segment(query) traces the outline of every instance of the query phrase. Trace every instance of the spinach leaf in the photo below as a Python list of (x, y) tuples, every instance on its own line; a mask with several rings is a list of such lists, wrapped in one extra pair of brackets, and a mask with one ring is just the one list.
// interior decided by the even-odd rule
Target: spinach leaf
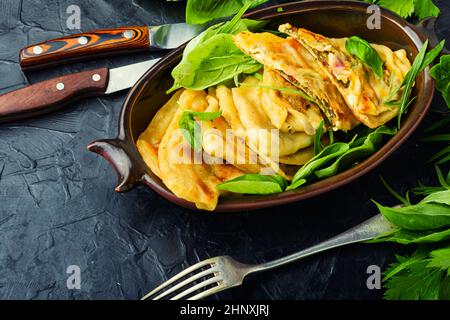
[(210, 121), (215, 119), (221, 116), (222, 112), (204, 112), (184, 111), (179, 122), (179, 127), (182, 131), (183, 135), (196, 152), (201, 152), (202, 148), (202, 137), (201, 128), (194, 118), (204, 121)]
[(324, 121), (322, 120), (317, 130), (316, 131), (314, 141), (314, 149), (315, 155), (317, 155), (323, 150), (323, 146), (321, 142), (322, 137), (323, 133), (324, 125)]
[(315, 172), (316, 176), (321, 179), (332, 176), (336, 174), (340, 171), (347, 169), (358, 161), (367, 157), (371, 155), (376, 152), (379, 148), (384, 135), (394, 135), (398, 132), (395, 128), (391, 128), (384, 126), (382, 126), (370, 133), (364, 138), (361, 140), (357, 140), (354, 145), (337, 159), (329, 166)]
[(383, 76), (383, 62), (375, 49), (365, 40), (361, 38), (356, 36), (351, 36), (346, 42), (346, 49), (350, 54), (354, 55), (362, 61), (373, 70), (376, 75), (380, 78)]
[(189, 24), (204, 24), (218, 18), (228, 17), (237, 13), (243, 7), (247, 5), (251, 8), (255, 7), (264, 3), (269, 0), (188, 0), (186, 10), (186, 22)]
[(446, 103), (450, 109), (450, 55), (445, 55), (440, 58), (440, 63), (436, 65), (430, 70), (430, 74), (436, 81), (436, 88), (441, 92)]
[(254, 174), (247, 174), (225, 182), (217, 186), (218, 189), (235, 193), (257, 195), (274, 194), (283, 192), (287, 188), (288, 182), (282, 177), (277, 175), (273, 176), (269, 176)]
[[(332, 160), (337, 158), (349, 150), (350, 147), (348, 143), (340, 142), (333, 144), (326, 147), (317, 155), (300, 169), (295, 175), (290, 186), (286, 190), (293, 190), (297, 188), (306, 182), (305, 180), (311, 176), (316, 170), (328, 164)], [(303, 183), (299, 185), (300, 181)]]
[(172, 72), (172, 76), (174, 79), (174, 86), (167, 92), (169, 93), (183, 87), (188, 89), (197, 90), (202, 90), (225, 81), (229, 80), (242, 73), (250, 74), (258, 71), (263, 66), (246, 55), (236, 47), (231, 36), (242, 31), (250, 30), (254, 31), (263, 27), (266, 22), (246, 19), (240, 19), (248, 6), (242, 9), (232, 20), (224, 24), (218, 24), (209, 28), (191, 41), (186, 47), (184, 51), (182, 61), (176, 66)]

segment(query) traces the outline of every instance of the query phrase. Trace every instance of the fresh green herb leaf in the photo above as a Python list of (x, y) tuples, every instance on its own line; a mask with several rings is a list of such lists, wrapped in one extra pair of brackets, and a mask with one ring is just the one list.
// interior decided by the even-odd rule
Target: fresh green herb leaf
[(423, 139), (422, 140), (422, 141), (429, 142), (446, 142), (450, 141), (450, 134), (441, 134), (443, 135), (438, 135), (427, 137)]
[(314, 147), (315, 155), (317, 155), (323, 150), (323, 146), (321, 142), (321, 141), (323, 134), (324, 125), (324, 121), (322, 120), (317, 130), (316, 131), (314, 141)]
[(195, 118), (202, 121), (210, 121), (215, 119), (221, 116), (222, 112), (204, 112), (184, 111), (179, 122), (179, 127), (182, 131), (183, 135), (196, 152), (200, 152), (202, 149), (202, 137), (201, 128), (197, 122)]
[(404, 18), (408, 18), (412, 16), (414, 14), (415, 6), (414, 4), (415, 0), (381, 0), (376, 3), (398, 14)]
[(248, 5), (251, 8), (258, 6), (268, 1), (269, 0), (188, 0), (186, 10), (186, 22), (189, 24), (204, 24), (213, 20), (234, 15), (243, 7)]
[(218, 189), (235, 193), (257, 195), (274, 194), (283, 192), (287, 188), (288, 183), (283, 177), (275, 175), (276, 176), (269, 176), (254, 174), (247, 174), (225, 182), (217, 186)]
[(261, 69), (262, 65), (240, 51), (233, 42), (232, 36), (242, 31), (250, 30), (255, 31), (263, 27), (266, 22), (246, 19), (240, 19), (245, 12), (247, 5), (230, 21), (224, 24), (218, 24), (211, 27), (189, 42), (184, 51), (182, 61), (176, 66), (172, 72), (172, 76), (174, 79), (174, 86), (167, 92), (169, 93), (181, 88), (185, 88), (195, 90), (202, 90), (212, 86), (232, 79), (237, 75), (242, 73), (249, 74), (254, 73)]
[(383, 184), (388, 191), (397, 199), (406, 206), (410, 206), (411, 204), (409, 200), (403, 197), (398, 193), (387, 183), (383, 177), (380, 177)]
[(429, 262), (428, 267), (433, 268), (438, 268), (448, 273), (446, 274), (450, 276), (450, 248), (444, 248), (442, 249), (435, 250), (430, 253), (431, 259), (430, 264)]
[(437, 17), (440, 15), (440, 11), (438, 7), (434, 4), (432, 0), (415, 0), (415, 4), (414, 8), (415, 14), (420, 20), (422, 20), (429, 17)]
[(399, 111), (397, 127), (400, 128), (403, 114), (406, 112), (407, 105), (409, 104), (409, 98), (411, 94), (413, 85), (414, 85), (415, 79), (419, 73), (422, 65), (425, 58), (426, 52), (428, 45), (428, 39), (421, 49), (416, 57), (410, 70), (405, 77), (404, 82), (403, 80), (404, 86), (404, 90), (400, 99)]
[(335, 141), (334, 136), (334, 132), (332, 128), (331, 127), (328, 131), (329, 133), (329, 137), (330, 143), (329, 141), (330, 146), (332, 143), (333, 145)]
[(432, 63), (442, 50), (445, 42), (443, 41), (437, 46), (433, 49), (430, 52), (426, 53), (428, 46), (428, 39), (419, 52), (414, 61), (411, 68), (405, 77), (401, 85), (395, 90), (393, 92), (387, 100), (388, 101), (394, 96), (395, 96), (400, 89), (405, 88), (400, 99), (399, 107), (398, 126), (400, 128), (402, 116), (406, 111), (411, 102), (410, 97), (415, 80), (418, 75), (431, 63)]
[(360, 160), (366, 158), (376, 152), (379, 148), (384, 136), (389, 135), (394, 135), (398, 132), (395, 128), (391, 128), (384, 126), (382, 126), (371, 132), (365, 137), (359, 139), (354, 142), (349, 144), (349, 149), (345, 153), (341, 155), (330, 165), (315, 172), (316, 176), (321, 179), (335, 175), (339, 172), (349, 168)]
[[(398, 208), (385, 207), (375, 202), (380, 212), (393, 224), (401, 228), (409, 230), (427, 230), (440, 228), (450, 226), (450, 204), (441, 202), (445, 199), (438, 199), (434, 198), (416, 205)], [(450, 202), (450, 191), (441, 191), (446, 193), (446, 195), (439, 195), (448, 197), (447, 201)], [(435, 194), (428, 196), (430, 197)]]
[(432, 0), (365, 0), (365, 2), (375, 3), (388, 9), (398, 14), (404, 18), (417, 17), (422, 20), (428, 17), (438, 17), (440, 13), (439, 8), (434, 4)]
[(296, 189), (299, 185), (299, 181), (305, 180), (311, 176), (315, 171), (327, 164), (332, 160), (337, 158), (349, 150), (349, 143), (339, 142), (332, 145), (326, 147), (317, 155), (300, 169), (295, 175), (290, 186), (289, 185), (288, 190)]
[(430, 75), (436, 80), (436, 88), (441, 92), (449, 109), (450, 107), (450, 55), (445, 55), (440, 58), (440, 63), (435, 65), (430, 71)]
[(422, 231), (417, 231), (402, 229), (396, 231), (389, 234), (383, 235), (373, 240), (368, 241), (367, 243), (394, 242), (405, 245), (414, 244), (419, 244), (434, 243), (443, 241), (450, 240), (450, 229), (446, 228), (441, 228), (441, 229)]
[(387, 289), (385, 293), (385, 298), (389, 300), (439, 300), (441, 283), (445, 272), (437, 268), (428, 268), (428, 259), (412, 258), (410, 259), (406, 258), (398, 261), (400, 262), (388, 269), (388, 274), (397, 268), (395, 275), (392, 275), (387, 281), (385, 285)]
[(357, 57), (373, 70), (376, 75), (380, 78), (383, 76), (383, 62), (375, 49), (365, 40), (361, 38), (356, 36), (352, 36), (347, 40), (346, 45), (346, 50), (351, 54)]

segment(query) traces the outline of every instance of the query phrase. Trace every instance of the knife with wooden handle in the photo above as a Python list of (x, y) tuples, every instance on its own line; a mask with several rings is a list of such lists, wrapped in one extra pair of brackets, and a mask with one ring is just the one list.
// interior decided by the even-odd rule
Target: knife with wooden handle
[(146, 50), (156, 50), (173, 49), (183, 44), (205, 30), (206, 26), (190, 25), (182, 23), (148, 27), (147, 26), (123, 27), (112, 29), (99, 30), (80, 34), (76, 34), (43, 42), (24, 48), (20, 51), (20, 64), (23, 70), (31, 70), (69, 62), (78, 61), (88, 58), (89, 59), (100, 56), (108, 56)]
[(15, 91), (0, 95), (0, 122), (5, 122), (27, 118), (53, 111), (82, 98), (97, 96), (101, 96), (130, 88), (135, 85), (140, 78), (146, 73), (149, 68), (159, 61), (159, 58), (112, 69), (103, 68), (71, 74), (55, 78), (31, 85)]

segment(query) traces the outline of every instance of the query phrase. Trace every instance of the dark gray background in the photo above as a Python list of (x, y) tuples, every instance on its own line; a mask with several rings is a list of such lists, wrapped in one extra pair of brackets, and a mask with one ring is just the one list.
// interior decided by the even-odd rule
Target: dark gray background
[[(95, 139), (116, 137), (118, 114), (126, 92), (98, 99), (91, 99), (76, 103), (62, 111), (36, 119), (0, 125), (0, 299), (135, 299), (185, 267), (207, 257), (228, 254), (244, 262), (254, 263), (283, 256), (328, 238), (360, 222), (377, 212), (371, 198), (386, 204), (395, 203), (385, 190), (378, 177), (382, 175), (402, 192), (413, 186), (419, 179), (426, 183), (435, 182), (433, 170), (426, 162), (437, 147), (420, 142), (425, 127), (437, 119), (445, 107), (441, 97), (436, 95), (431, 112), (415, 135), (398, 151), (376, 170), (348, 186), (311, 200), (266, 210), (233, 214), (198, 213), (182, 209), (162, 199), (146, 187), (140, 187), (127, 194), (117, 194), (112, 191), (118, 178), (105, 160), (86, 151), (86, 145)], [(118, 66), (156, 56), (146, 53), (76, 64), (23, 75), (18, 64), (18, 50), (26, 45), (74, 32), (66, 27), (66, 9), (71, 4), (78, 4), (82, 11), (82, 30), (98, 28), (183, 21), (184, 4), (142, 0), (151, 11), (142, 10), (137, 1), (125, 0), (0, 0), (0, 94), (55, 76), (101, 66)], [(374, 245), (360, 244), (326, 253), (278, 270), (252, 277), (243, 287), (224, 293), (215, 297), (230, 299), (378, 299), (384, 294), (381, 290), (369, 291), (366, 286), (366, 270), (369, 265), (384, 267), (394, 259), (394, 253), (406, 252), (411, 249), (393, 245)], [(78, 264), (82, 270), (82, 289), (70, 292), (66, 287), (66, 267)], [(439, 5), (443, 12), (437, 28), (440, 37), (449, 39), (450, 5), (442, 0)]]

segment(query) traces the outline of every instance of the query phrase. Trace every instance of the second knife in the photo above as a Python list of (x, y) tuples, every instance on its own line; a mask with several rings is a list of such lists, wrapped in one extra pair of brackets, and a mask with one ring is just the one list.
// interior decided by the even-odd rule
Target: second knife
[(206, 26), (190, 25), (182, 23), (148, 27), (125, 27), (93, 31), (50, 40), (23, 48), (20, 52), (20, 64), (23, 70), (37, 69), (53, 65), (90, 58), (101, 56), (111, 56), (117, 54), (147, 50), (173, 49), (183, 44), (205, 30)]
[(70, 74), (48, 80), (38, 83), (1, 95), (0, 96), (0, 123), (28, 118), (51, 112), (77, 100), (87, 97), (100, 96), (117, 92), (133, 87), (137, 82), (159, 59), (154, 59), (146, 61), (112, 69), (106, 68), (102, 68)]

